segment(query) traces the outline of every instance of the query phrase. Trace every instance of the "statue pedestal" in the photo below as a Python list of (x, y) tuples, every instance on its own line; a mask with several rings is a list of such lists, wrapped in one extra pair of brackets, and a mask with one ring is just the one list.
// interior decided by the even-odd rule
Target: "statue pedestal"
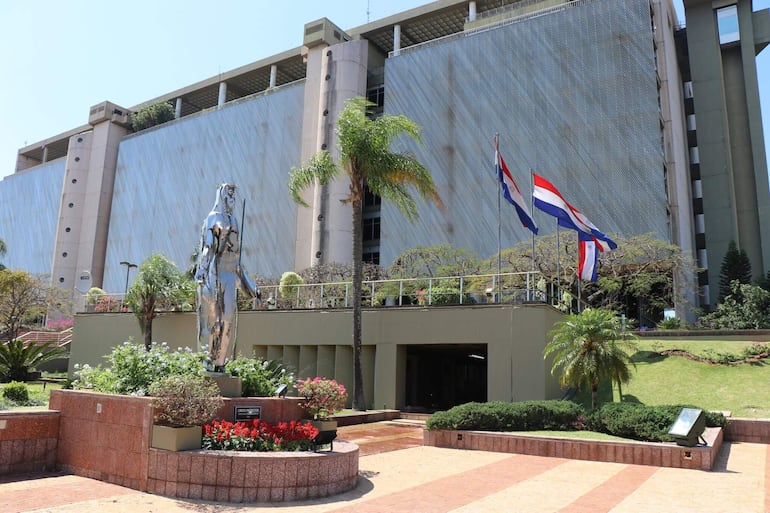
[(241, 378), (229, 376), (223, 373), (213, 372), (207, 372), (206, 377), (216, 382), (220, 390), (221, 397), (236, 398), (242, 396), (242, 385)]

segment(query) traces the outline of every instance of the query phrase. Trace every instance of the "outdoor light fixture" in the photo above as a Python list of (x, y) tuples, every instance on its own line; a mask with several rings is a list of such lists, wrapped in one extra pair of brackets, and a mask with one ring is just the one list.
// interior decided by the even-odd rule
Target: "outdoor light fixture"
[(288, 386), (285, 384), (280, 384), (276, 389), (274, 394), (278, 397), (284, 398), (286, 395), (288, 390)]
[(127, 269), (126, 274), (126, 282), (125, 284), (124, 297), (127, 293), (130, 270), (137, 267), (137, 265), (127, 261), (122, 261), (121, 260), (120, 265), (125, 265)]
[(705, 414), (702, 409), (692, 408), (683, 408), (678, 417), (668, 432), (674, 439), (677, 444), (682, 446), (693, 447), (697, 445), (700, 438), (704, 445), (708, 445), (702, 435), (705, 430), (706, 424)]

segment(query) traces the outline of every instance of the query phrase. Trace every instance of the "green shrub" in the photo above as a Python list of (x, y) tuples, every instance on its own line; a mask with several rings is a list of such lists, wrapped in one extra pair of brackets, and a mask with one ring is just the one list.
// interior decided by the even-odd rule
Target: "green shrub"
[(582, 421), (584, 410), (577, 402), (549, 400), (547, 401), (530, 401), (514, 403), (503, 402), (469, 403), (457, 406), (449, 410), (433, 414), (427, 422), (426, 427), (431, 430), (468, 430), (501, 431), (558, 430), (574, 430)]
[(664, 330), (677, 330), (681, 328), (681, 321), (677, 318), (674, 317), (665, 319), (658, 324), (657, 328)]
[(144, 345), (127, 341), (113, 349), (107, 357), (108, 368), (75, 365), (76, 380), (72, 383), (74, 389), (92, 389), (99, 392), (138, 395), (146, 395), (151, 384), (164, 377), (172, 375), (181, 375), (202, 376), (205, 370), (204, 361), (207, 357), (206, 353), (193, 351), (188, 348), (171, 351), (166, 343), (152, 345), (150, 351), (145, 350)]
[(185, 427), (202, 425), (212, 420), (224, 403), (221, 397), (219, 388), (215, 381), (200, 376), (187, 374), (189, 375), (169, 375), (151, 384), (149, 388), (149, 395), (153, 396), (152, 404), (155, 409), (154, 421), (158, 424), (176, 427)]
[(130, 114), (130, 126), (133, 132), (136, 132), (159, 125), (172, 120), (175, 118), (175, 109), (167, 102), (161, 102), (143, 108), (136, 112)]
[(4, 386), (2, 394), (3, 398), (7, 399), (18, 405), (26, 405), (29, 401), (29, 391), (27, 385), (21, 382), (12, 381)]
[[(657, 442), (664, 441), (671, 441), (672, 437), (667, 433), (677, 418), (682, 408), (694, 406), (682, 405), (663, 405), (649, 406), (632, 403), (606, 403), (589, 414), (586, 419), (588, 429), (613, 435), (636, 440)], [(727, 421), (721, 413), (706, 411), (706, 425), (710, 427), (724, 427)]]
[(225, 371), (232, 376), (242, 378), (242, 395), (246, 397), (269, 397), (274, 395), (277, 387), (281, 384), (292, 385), (294, 381), (294, 375), (278, 360), (265, 360), (261, 358), (251, 358), (239, 357), (225, 364)]

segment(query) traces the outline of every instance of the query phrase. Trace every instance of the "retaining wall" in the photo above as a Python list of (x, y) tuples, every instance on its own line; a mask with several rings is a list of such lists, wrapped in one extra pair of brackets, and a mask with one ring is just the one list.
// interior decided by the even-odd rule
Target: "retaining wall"
[(56, 461), (59, 426), (59, 413), (52, 411), (10, 411), (0, 413), (0, 475), (53, 470), (56, 468)]
[(707, 428), (703, 436), (707, 442), (708, 446), (684, 447), (672, 443), (668, 444), (639, 442), (609, 441), (530, 436), (520, 434), (473, 431), (424, 431), (424, 444), (439, 447), (512, 453), (585, 460), (704, 470), (712, 469), (723, 440), (723, 430), (719, 428)]
[(173, 452), (157, 449), (149, 449), (148, 489), (150, 493), (173, 497), (237, 503), (246, 502), (275, 502), (312, 499), (341, 493), (356, 487), (358, 471), (358, 445), (335, 440), (333, 452), (269, 452), (195, 451)]

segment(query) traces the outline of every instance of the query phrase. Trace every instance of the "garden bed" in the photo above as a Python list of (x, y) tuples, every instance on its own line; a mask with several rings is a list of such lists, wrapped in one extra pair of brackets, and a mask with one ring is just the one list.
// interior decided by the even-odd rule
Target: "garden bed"
[(702, 436), (708, 444), (694, 447), (685, 447), (670, 443), (661, 443), (630, 441), (608, 441), (526, 435), (500, 432), (436, 430), (424, 430), (424, 445), (437, 447), (512, 453), (594, 461), (657, 466), (703, 470), (712, 470), (723, 441), (723, 428), (707, 428)]
[[(74, 474), (162, 495), (236, 502), (257, 500), (282, 501), (303, 498), (321, 497), (342, 492), (355, 486), (358, 469), (358, 446), (337, 441), (333, 451), (251, 453), (224, 451), (187, 451), (175, 453), (150, 447), (153, 422), (151, 398), (126, 396), (79, 391), (57, 390), (52, 392), (50, 408), (60, 412), (60, 420), (57, 461), (59, 467)], [(267, 398), (262, 404), (263, 418), (273, 418), (282, 400), (287, 406), (296, 404), (296, 399)], [(260, 404), (261, 398), (248, 398), (249, 405)], [(275, 421), (299, 420), (290, 418), (279, 418)], [(254, 489), (253, 479), (261, 480)], [(270, 477), (269, 485), (263, 475)]]

